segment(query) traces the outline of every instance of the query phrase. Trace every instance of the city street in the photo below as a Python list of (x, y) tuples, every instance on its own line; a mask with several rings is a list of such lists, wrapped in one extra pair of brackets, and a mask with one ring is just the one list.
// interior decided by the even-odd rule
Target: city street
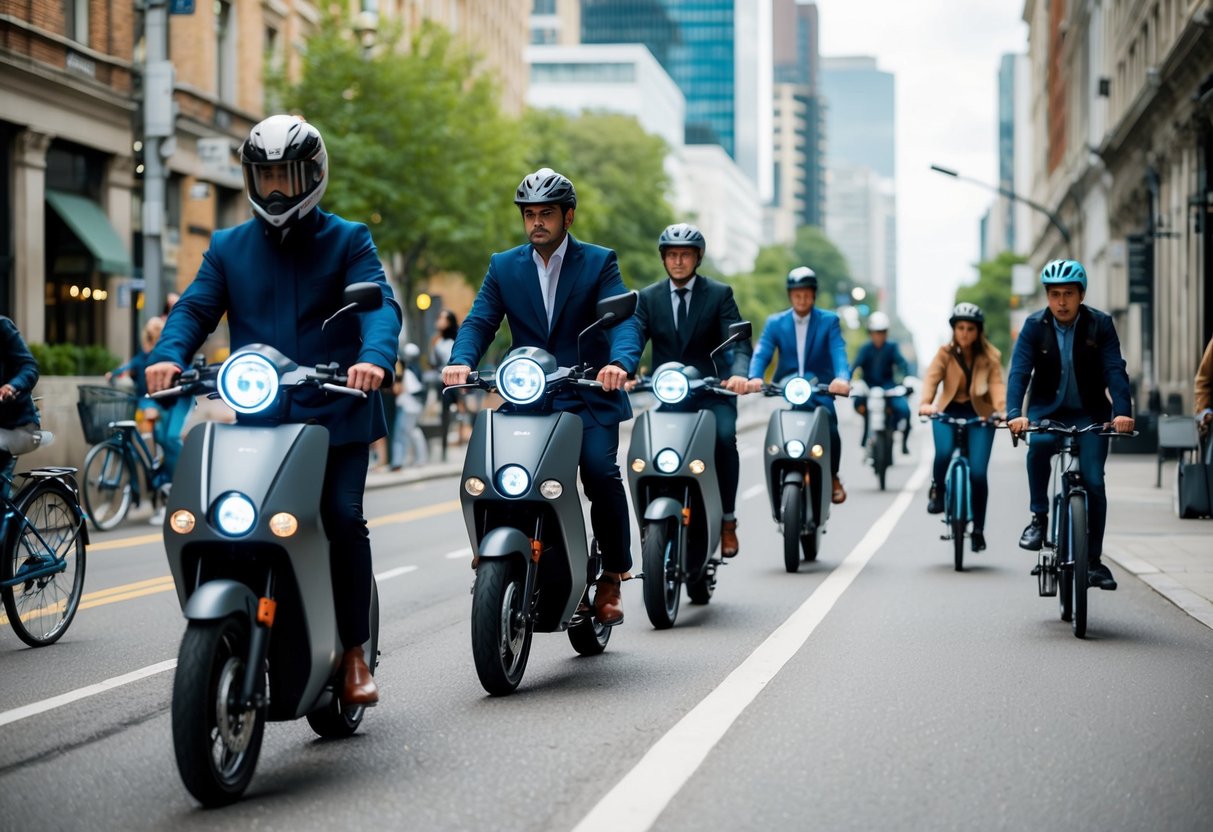
[[(1078, 641), (1028, 573), (1035, 557), (1015, 545), (1028, 514), (1022, 449), (1000, 432), (994, 455), (987, 552), (966, 556), (971, 568), (957, 574), (938, 518), (925, 514), (930, 427), (915, 423), (910, 457), (898, 456), (885, 493), (862, 465), (857, 422), (844, 403), (844, 476), (850, 499), (834, 510), (819, 561), (787, 575), (761, 476), (761, 426), (741, 434), (740, 555), (722, 569), (716, 595), (706, 608), (684, 604), (675, 629), (658, 633), (646, 620), (639, 583), (624, 584), (626, 623), (616, 629), (603, 656), (579, 659), (563, 634), (536, 634), (525, 679), (515, 696), (490, 699), (477, 681), (469, 645), (470, 557), (454, 476), (367, 492), (381, 608), (381, 702), (348, 741), (318, 741), (305, 721), (268, 724), (258, 769), (243, 801), (222, 810), (201, 811), (180, 782), (174, 760), (169, 712), (176, 652), (184, 627), (157, 530), (135, 520), (92, 539), (84, 603), (63, 641), (43, 650), (26, 649), (5, 626), (0, 634), (0, 813), (8, 830), (222, 829), (611, 830), (869, 829), (1208, 830), (1213, 823), (1213, 632), (1115, 564), (1119, 591), (1092, 594), (1088, 639)], [(1135, 509), (1112, 498), (1115, 518)], [(131, 674), (106, 689), (89, 688)]]

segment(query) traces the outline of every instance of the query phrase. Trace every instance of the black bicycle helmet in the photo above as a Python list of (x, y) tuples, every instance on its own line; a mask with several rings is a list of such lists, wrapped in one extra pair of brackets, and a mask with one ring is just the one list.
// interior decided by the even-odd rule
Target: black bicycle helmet
[(698, 249), (701, 254), (706, 251), (706, 241), (702, 233), (696, 226), (686, 223), (676, 223), (668, 226), (661, 234), (659, 238), (659, 251), (664, 254), (666, 247), (688, 247)]
[(980, 329), (984, 328), (984, 314), (980, 307), (975, 304), (967, 302), (956, 304), (949, 319), (949, 325), (954, 327), (958, 322), (965, 321), (975, 323)]
[(526, 176), (518, 186), (514, 202), (520, 207), (527, 205), (554, 204), (560, 205), (562, 210), (575, 209), (577, 205), (576, 193), (572, 182), (566, 177), (549, 168), (544, 167)]
[(793, 269), (788, 273), (787, 278), (786, 287), (788, 291), (795, 289), (804, 289), (804, 288), (816, 290), (818, 287), (818, 281), (815, 272), (810, 268), (806, 266), (801, 266)]
[(316, 128), (297, 116), (280, 114), (271, 116), (255, 125), (239, 150), (248, 198), (256, 215), (274, 228), (288, 228), (316, 207), (326, 190), (328, 179), (328, 159), (323, 139)]

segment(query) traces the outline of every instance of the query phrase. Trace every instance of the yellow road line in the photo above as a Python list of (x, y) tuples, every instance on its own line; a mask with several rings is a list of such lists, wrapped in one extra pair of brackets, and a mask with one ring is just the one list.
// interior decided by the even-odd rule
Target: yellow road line
[(384, 525), (409, 522), (415, 520), (436, 516), (454, 511), (460, 507), (460, 501), (456, 499), (445, 502), (393, 514), (381, 516), (368, 521), (368, 526), (373, 528)]
[(109, 540), (89, 544), (88, 551), (92, 552), (138, 546), (162, 542), (163, 536), (159, 532), (145, 535)]
[[(78, 609), (85, 609), (175, 589), (170, 575), (113, 587), (84, 594), (81, 599)], [(66, 603), (66, 598), (54, 604), (25, 613), (28, 618), (50, 614), (57, 614), (62, 611)], [(0, 625), (9, 623), (6, 615), (0, 615)]]

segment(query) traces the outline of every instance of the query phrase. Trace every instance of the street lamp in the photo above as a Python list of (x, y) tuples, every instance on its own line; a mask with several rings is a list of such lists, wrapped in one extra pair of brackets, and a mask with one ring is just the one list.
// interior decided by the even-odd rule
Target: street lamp
[(974, 179), (960, 174), (956, 171), (936, 164), (931, 164), (930, 168), (938, 173), (991, 190), (1012, 201), (1020, 202), (1045, 215), (1060, 234), (1068, 250), (1071, 244), (1071, 233), (1055, 213), (1046, 207), (1032, 200), (1022, 196), (1007, 188), (1000, 186), (995, 186), (980, 180)]

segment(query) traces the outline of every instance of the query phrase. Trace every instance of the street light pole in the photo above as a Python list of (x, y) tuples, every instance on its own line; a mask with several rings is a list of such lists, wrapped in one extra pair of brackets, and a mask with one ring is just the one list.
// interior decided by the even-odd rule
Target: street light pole
[(974, 179), (960, 174), (956, 171), (936, 164), (931, 164), (930, 168), (938, 173), (991, 190), (1012, 201), (1020, 202), (1045, 215), (1053, 226), (1057, 229), (1065, 244), (1068, 254), (1071, 246), (1071, 233), (1057, 215), (1048, 208), (1009, 189), (1001, 186), (995, 186), (980, 180)]
[(174, 151), (175, 118), (173, 96), (175, 73), (173, 65), (167, 58), (168, 20), (168, 0), (145, 0), (145, 61), (143, 95), (143, 135), (144, 163), (142, 221), (144, 300), (142, 322), (159, 315), (163, 301), (163, 264), (162, 239), (165, 213), (166, 179), (167, 174), (165, 161)]

